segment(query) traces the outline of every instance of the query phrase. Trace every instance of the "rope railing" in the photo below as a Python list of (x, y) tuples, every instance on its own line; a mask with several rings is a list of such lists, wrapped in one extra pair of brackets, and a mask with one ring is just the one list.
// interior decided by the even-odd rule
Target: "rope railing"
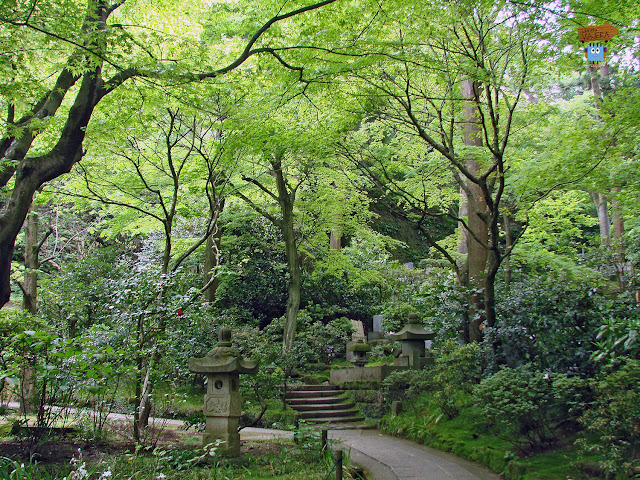
[[(340, 448), (334, 452), (335, 461), (331, 469), (327, 475), (324, 480), (328, 480), (335, 469), (336, 474), (335, 479), (338, 480), (343, 480), (343, 452)], [(328, 441), (328, 429), (324, 427), (321, 431), (321, 445), (323, 451), (330, 451)]]
[(328, 480), (335, 469), (335, 473), (336, 471), (335, 480), (343, 480), (343, 454), (342, 450), (337, 450), (335, 453), (335, 461), (331, 469), (327, 475), (324, 480)]

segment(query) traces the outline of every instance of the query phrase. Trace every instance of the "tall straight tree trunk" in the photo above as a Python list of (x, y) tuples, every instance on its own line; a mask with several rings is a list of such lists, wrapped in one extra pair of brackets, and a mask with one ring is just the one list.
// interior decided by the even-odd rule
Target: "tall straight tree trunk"
[(286, 309), (286, 319), (283, 343), (284, 352), (290, 352), (292, 348), (295, 338), (297, 319), (300, 303), (301, 279), (301, 272), (299, 259), (293, 226), (293, 212), (283, 217), (284, 226), (283, 232), (290, 278), (289, 279), (287, 304)]
[[(608, 247), (610, 244), (610, 221), (607, 203), (607, 200), (604, 194), (597, 192), (590, 192), (591, 197), (597, 210), (600, 232), (600, 242), (602, 247)], [(599, 75), (595, 65), (589, 65), (588, 69), (589, 71), (594, 96), (597, 101), (598, 107), (604, 98), (601, 86), (601, 78), (607, 82), (609, 79), (609, 69), (607, 63), (599, 68)]]
[(595, 192), (591, 192), (591, 196), (597, 211), (600, 233), (600, 242), (602, 247), (609, 247), (611, 234), (610, 227), (610, 222), (607, 201), (606, 197), (601, 193)]
[[(469, 341), (474, 342), (482, 340), (481, 326), (484, 320), (484, 298), (485, 274), (488, 253), (485, 247), (488, 241), (488, 226), (480, 215), (487, 210), (486, 200), (480, 186), (463, 177), (467, 190), (473, 198), (462, 199), (468, 204), (467, 226), (470, 232), (466, 234), (467, 252), (467, 262), (469, 285), (471, 292), (469, 300)], [(482, 130), (479, 117), (474, 102), (476, 95), (477, 84), (470, 79), (465, 79), (462, 83), (462, 97), (468, 101), (462, 112), (465, 124), (463, 140), (466, 146), (482, 147)], [(474, 156), (468, 155), (465, 164), (466, 168), (474, 175), (479, 174), (480, 168)]]
[[(460, 232), (460, 236), (457, 251), (460, 256), (464, 257), (464, 261), (457, 260), (457, 281), (462, 287), (469, 288), (469, 273), (468, 250), (468, 231), (461, 225)], [(469, 307), (462, 309), (461, 329), (459, 333), (464, 344), (470, 343), (470, 310)], [(460, 205), (458, 214), (460, 219), (468, 217), (469, 208), (465, 190), (460, 188)], [(469, 299), (468, 295), (463, 294), (460, 299), (461, 304), (468, 305)]]
[[(37, 285), (39, 262), (38, 256), (39, 250), (38, 238), (39, 222), (38, 214), (31, 208), (29, 213), (25, 221), (25, 252), (24, 256), (25, 264), (25, 270), (23, 286), (22, 285), (23, 299), (22, 308), (32, 314), (36, 314), (37, 310)], [(20, 411), (24, 414), (29, 414), (35, 412), (36, 376), (35, 364), (30, 363), (23, 368), (21, 379)]]
[[(617, 198), (615, 195), (612, 200), (612, 230), (611, 234), (616, 254), (616, 261), (619, 263), (625, 263), (626, 259), (625, 248), (623, 239), (625, 230), (624, 227), (624, 217)], [(614, 193), (619, 194), (622, 188), (617, 187)]]
[(283, 339), (283, 351), (286, 355), (291, 351), (295, 339), (297, 319), (300, 305), (300, 293), (302, 281), (301, 267), (294, 226), (294, 207), (297, 191), (303, 181), (299, 179), (296, 186), (291, 185), (285, 175), (282, 168), (282, 162), (285, 153), (284, 149), (278, 149), (269, 161), (271, 168), (271, 174), (275, 180), (277, 194), (271, 191), (257, 180), (245, 177), (246, 181), (255, 185), (272, 199), (278, 202), (280, 218), (257, 205), (240, 191), (235, 193), (246, 202), (255, 210), (280, 229), (285, 245), (289, 277), (288, 292)]
[(32, 208), (26, 219), (25, 252), (24, 256), (25, 262), (24, 287), (23, 290), (23, 310), (26, 310), (33, 314), (37, 313), (37, 298), (38, 278), (39, 258), (38, 260), (39, 248), (38, 240), (39, 220), (38, 215)]

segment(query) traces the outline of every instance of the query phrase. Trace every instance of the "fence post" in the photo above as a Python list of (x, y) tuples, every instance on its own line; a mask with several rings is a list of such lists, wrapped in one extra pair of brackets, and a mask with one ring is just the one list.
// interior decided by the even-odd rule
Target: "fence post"
[(336, 480), (343, 480), (343, 452), (340, 448), (336, 452)]
[(322, 428), (321, 433), (321, 447), (323, 451), (327, 448), (328, 442), (328, 429), (326, 428)]
[(295, 426), (294, 435), (294, 442), (295, 444), (299, 444), (300, 438), (300, 433), (299, 429), (300, 425), (300, 417), (298, 412), (297, 411), (294, 415), (294, 428)]

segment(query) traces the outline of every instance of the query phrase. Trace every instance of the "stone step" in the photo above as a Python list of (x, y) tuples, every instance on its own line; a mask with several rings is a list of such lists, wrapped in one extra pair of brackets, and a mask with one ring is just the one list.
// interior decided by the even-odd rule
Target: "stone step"
[(333, 390), (313, 391), (298, 390), (292, 391), (287, 392), (285, 399), (304, 398), (311, 398), (330, 397), (334, 397), (343, 392), (337, 388)]
[(335, 404), (343, 402), (346, 400), (345, 397), (328, 396), (330, 397), (321, 397), (299, 398), (287, 398), (286, 401), (293, 409), (300, 405), (320, 405)]
[(305, 422), (317, 424), (339, 424), (348, 429), (347, 425), (357, 424), (364, 421), (364, 418), (360, 416), (352, 416), (348, 417), (338, 417), (316, 418), (307, 418), (303, 419)]
[(340, 390), (339, 388), (333, 385), (327, 384), (320, 384), (318, 385), (301, 385), (291, 388), (290, 392), (291, 391), (333, 391)]
[(333, 410), (344, 410), (353, 409), (356, 405), (352, 402), (347, 402), (343, 403), (316, 404), (308, 404), (290, 405), (293, 409), (299, 412), (305, 412)]
[[(330, 429), (333, 430), (371, 430), (376, 428), (376, 426), (368, 424), (362, 423), (362, 420), (359, 420), (355, 422), (350, 422), (336, 423), (332, 424)], [(323, 424), (315, 424), (313, 428), (320, 429), (320, 430), (324, 428)]]
[(364, 419), (355, 408), (355, 404), (342, 395), (344, 390), (332, 385), (325, 384), (323, 385), (303, 385), (290, 390), (285, 397), (287, 404), (296, 411), (300, 420), (316, 425), (316, 429), (329, 424), (330, 428), (357, 429), (368, 427), (362, 423)]
[(298, 414), (299, 418), (306, 420), (311, 418), (315, 419), (332, 418), (352, 417), (357, 415), (358, 411), (354, 409), (343, 409), (339, 410), (327, 410), (305, 411), (299, 411)]

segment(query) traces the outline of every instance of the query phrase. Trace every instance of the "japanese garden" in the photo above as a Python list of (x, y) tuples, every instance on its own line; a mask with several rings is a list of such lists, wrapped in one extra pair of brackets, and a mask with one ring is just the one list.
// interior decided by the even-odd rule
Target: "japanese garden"
[[(633, 1), (557, 0), (409, 2), (405, 0), (1, 0), (0, 19), (0, 479), (361, 479), (444, 478), (415, 463), (418, 474), (401, 474), (413, 452), (448, 452), (445, 478), (502, 478), (512, 480), (640, 479), (640, 73), (640, 5)], [(381, 455), (388, 447), (398, 464)]]

